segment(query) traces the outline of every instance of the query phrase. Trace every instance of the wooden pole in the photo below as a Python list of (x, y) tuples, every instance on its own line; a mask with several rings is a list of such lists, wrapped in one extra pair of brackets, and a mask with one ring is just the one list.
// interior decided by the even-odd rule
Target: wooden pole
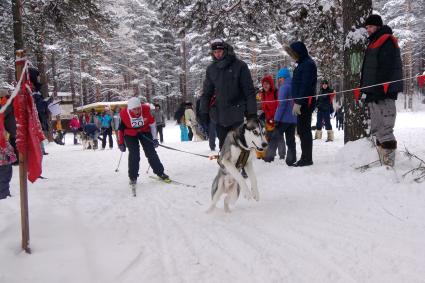
[[(27, 152), (19, 152), (19, 168), (20, 190), (21, 218), (22, 236), (22, 248), (26, 253), (30, 254), (31, 250), (29, 245), (30, 241), (29, 230), (28, 195), (27, 182), (27, 166), (28, 168), (27, 159)], [(25, 64), (16, 63), (16, 71), (17, 76), (16, 80), (19, 81)], [(25, 55), (23, 50), (16, 50), (16, 62), (18, 62), (23, 59)]]

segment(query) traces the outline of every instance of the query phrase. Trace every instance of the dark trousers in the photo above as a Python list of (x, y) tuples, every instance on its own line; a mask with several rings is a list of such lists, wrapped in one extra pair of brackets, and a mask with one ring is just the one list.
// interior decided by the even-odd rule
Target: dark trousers
[(112, 128), (102, 128), (102, 148), (104, 149), (106, 146), (106, 138), (108, 135), (109, 147), (112, 148), (113, 148)]
[(330, 120), (330, 111), (322, 111), (318, 110), (317, 115), (317, 119), (316, 128), (317, 130), (321, 130), (323, 126), (323, 120), (325, 123), (325, 129), (328, 130), (332, 130), (332, 126)]
[(273, 160), (276, 150), (280, 142), (283, 142), (283, 134), (285, 134), (285, 138), (287, 147), (288, 148), (286, 156), (286, 162), (289, 166), (296, 162), (296, 152), (295, 133), (295, 129), (296, 125), (287, 123), (278, 123), (275, 128), (270, 138), (266, 157), (264, 161)]
[(336, 117), (336, 126), (338, 130), (342, 129), (342, 130), (344, 129), (344, 125), (342, 124), (344, 124), (343, 117), (337, 116)]
[(210, 121), (208, 129), (208, 132), (209, 146), (211, 150), (215, 150), (216, 146), (216, 139), (217, 135), (216, 128), (216, 124), (214, 122)]
[(188, 135), (189, 141), (192, 141), (193, 137), (193, 131), (191, 127), (189, 126), (187, 126), (188, 130)]
[(10, 189), (9, 191), (10, 184), (9, 186), (12, 176), (12, 165), (2, 165), (4, 166), (0, 166), (0, 199), (3, 199), (10, 195)]
[(236, 123), (236, 124), (229, 126), (225, 127), (217, 124), (216, 128), (217, 134), (217, 136), (219, 140), (219, 147), (221, 151), (221, 149), (223, 145), (227, 135), (230, 131), (235, 129), (241, 125), (241, 123)]
[(157, 125), (157, 131), (159, 135), (160, 141), (162, 144), (163, 142), (163, 127), (165, 126), (161, 125)]
[(272, 161), (276, 155), (276, 150), (277, 148), (280, 159), (284, 159), (286, 155), (285, 139), (283, 135), (284, 131), (282, 131), (278, 136), (277, 133), (276, 128), (272, 131), (267, 131), (266, 133), (266, 137), (268, 142), (272, 141), (272, 139), (274, 139), (274, 143), (277, 143), (272, 147), (268, 146), (265, 159), (269, 160), (267, 161)]
[(153, 138), (151, 132), (147, 133), (139, 133), (138, 136), (124, 136), (125, 143), (129, 151), (128, 168), (128, 172), (130, 180), (137, 180), (139, 170), (140, 156), (140, 150), (139, 141), (142, 146), (144, 152), (149, 164), (153, 171), (157, 175), (162, 175), (164, 172), (164, 168), (160, 160), (154, 147), (152, 142)]
[(78, 144), (77, 136), (78, 130), (79, 129), (71, 129), (72, 132), (74, 137), (73, 139), (74, 145)]
[(306, 105), (302, 105), (301, 110), (301, 115), (298, 116), (297, 123), (297, 131), (300, 138), (301, 144), (301, 148), (302, 152), (301, 159), (308, 162), (311, 161), (312, 163), (313, 139), (311, 130), (312, 110)]

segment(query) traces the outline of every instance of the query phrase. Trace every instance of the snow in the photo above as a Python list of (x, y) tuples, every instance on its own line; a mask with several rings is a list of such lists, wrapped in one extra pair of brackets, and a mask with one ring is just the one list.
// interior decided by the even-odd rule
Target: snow
[[(147, 177), (147, 163), (142, 154), (137, 198), (133, 198), (128, 187), (126, 152), (118, 173), (114, 173), (120, 154), (118, 150), (82, 151), (81, 146), (71, 145), (71, 134), (66, 135), (67, 146), (47, 145), (48, 156), (44, 158), (44, 176), (49, 178), (29, 185), (29, 203), (32, 255), (27, 255), (20, 250), (20, 219), (18, 181), (18, 168), (14, 167), (11, 193), (15, 197), (0, 201), (0, 282), (14, 283), (29, 282), (306, 282), (425, 282), (425, 185), (414, 182), (410, 176), (403, 179), (400, 175), (417, 164), (403, 156), (404, 146), (424, 159), (425, 112), (399, 112), (395, 132), (399, 142), (396, 173), (381, 166), (361, 173), (353, 168), (377, 159), (376, 150), (364, 139), (344, 146), (342, 131), (335, 131), (335, 142), (327, 143), (323, 140), (314, 141), (314, 166), (303, 168), (289, 168), (281, 161), (270, 164), (255, 160), (261, 198), (258, 203), (240, 198), (230, 214), (223, 213), (222, 206), (211, 214), (205, 213), (210, 201), (210, 185), (217, 171), (216, 161), (159, 148), (158, 152), (167, 172), (173, 179), (198, 186), (193, 188), (159, 182)], [(206, 142), (179, 143), (179, 128), (169, 121), (165, 129), (165, 145), (203, 154), (210, 154)]]

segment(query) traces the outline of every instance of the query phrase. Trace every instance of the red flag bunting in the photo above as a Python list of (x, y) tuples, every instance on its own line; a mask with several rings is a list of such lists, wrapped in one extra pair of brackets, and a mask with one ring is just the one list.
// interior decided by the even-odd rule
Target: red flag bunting
[(421, 88), (425, 86), (425, 75), (420, 75), (418, 78), (418, 83)]
[[(4, 113), (0, 113), (0, 147), (1, 149), (5, 149), (6, 147), (6, 138), (4, 124)], [(1, 110), (1, 106), (0, 108)]]
[(387, 94), (389, 86), (389, 83), (384, 83), (383, 85), (385, 95), (386, 94)]
[(331, 94), (330, 95), (330, 102), (332, 103), (335, 96), (336, 96), (336, 92), (335, 91)]
[(356, 102), (358, 102), (360, 97), (360, 90), (361, 89), (358, 88), (354, 89), (354, 95)]
[(19, 94), (15, 98), (13, 102), (14, 110), (17, 126), (17, 131), (16, 140), (18, 151), (27, 157), (28, 163), (28, 180), (31, 182), (35, 182), (41, 175), (42, 169), (41, 165), (42, 157), (40, 142), (45, 139), (44, 135), (42, 131), (36, 108), (31, 95), (31, 91), (26, 87), (30, 85), (30, 82), (24, 77)]
[(311, 106), (313, 97), (311, 96), (309, 96), (308, 99), (308, 107), (310, 107)]

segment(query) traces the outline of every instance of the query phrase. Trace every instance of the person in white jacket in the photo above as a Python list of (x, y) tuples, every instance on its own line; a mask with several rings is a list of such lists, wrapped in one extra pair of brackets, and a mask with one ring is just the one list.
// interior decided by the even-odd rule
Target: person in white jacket
[(186, 102), (185, 117), (185, 123), (189, 130), (189, 140), (197, 141), (201, 141), (204, 140), (199, 132), (198, 127), (198, 122), (197, 122), (195, 113), (192, 108), (193, 104), (190, 102)]

